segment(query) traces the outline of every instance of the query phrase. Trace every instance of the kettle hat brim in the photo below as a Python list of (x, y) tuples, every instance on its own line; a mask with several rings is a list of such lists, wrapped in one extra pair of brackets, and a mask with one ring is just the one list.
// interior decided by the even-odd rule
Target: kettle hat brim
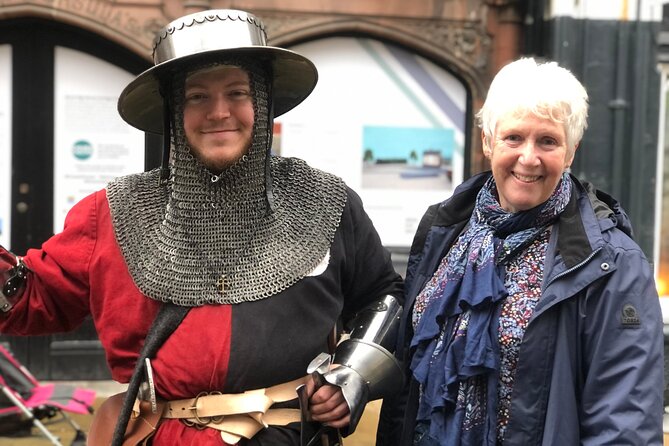
[(118, 99), (118, 112), (127, 123), (143, 131), (163, 134), (163, 98), (160, 91), (162, 81), (169, 78), (177, 70), (209, 61), (215, 62), (223, 56), (227, 58), (245, 57), (267, 62), (272, 71), (272, 97), (275, 117), (285, 113), (303, 101), (314, 89), (318, 78), (317, 69), (309, 59), (295, 52), (285, 49), (266, 45), (266, 35), (261, 21), (256, 17), (243, 11), (233, 10), (211, 10), (188, 15), (174, 21), (161, 30), (155, 40), (153, 53), (155, 65), (142, 73), (125, 87)]

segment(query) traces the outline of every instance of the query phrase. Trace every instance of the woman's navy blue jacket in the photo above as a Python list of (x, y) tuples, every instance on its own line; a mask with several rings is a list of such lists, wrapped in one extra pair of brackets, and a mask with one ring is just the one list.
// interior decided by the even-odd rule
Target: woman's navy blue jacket
[[(520, 349), (505, 445), (570, 445), (662, 445), (663, 387), (663, 340), (661, 311), (652, 271), (644, 254), (631, 237), (631, 227), (627, 215), (613, 198), (572, 177), (574, 185), (571, 200), (555, 225), (547, 248), (542, 296), (529, 322)], [(440, 204), (431, 206), (421, 221), (410, 252), (405, 285), (406, 300), (397, 354), (408, 368), (411, 353), (408, 348), (412, 335), (411, 316), (414, 300), (465, 226), (472, 212), (477, 193), (491, 174), (487, 171), (468, 180), (457, 188), (452, 197)], [(416, 381), (408, 378), (407, 386), (399, 397), (384, 400), (376, 445), (411, 445), (419, 390)]]

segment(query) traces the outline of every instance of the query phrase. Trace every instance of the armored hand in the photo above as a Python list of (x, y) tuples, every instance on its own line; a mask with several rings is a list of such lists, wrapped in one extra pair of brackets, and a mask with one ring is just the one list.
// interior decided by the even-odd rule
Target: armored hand
[(391, 352), (394, 348), (402, 309), (397, 300), (389, 294), (357, 314), (350, 325), (353, 327), (348, 338), (338, 344), (333, 356), (322, 354), (313, 360), (306, 373), (320, 375), (323, 381), (341, 388), (344, 397), (349, 407), (351, 421), (347, 429), (349, 434), (355, 430), (367, 402), (387, 396), (402, 388), (404, 377), (402, 368)]
[(9, 312), (20, 296), (24, 287), (27, 276), (29, 270), (23, 261), (21, 257), (15, 256), (16, 264), (8, 270), (0, 273), (0, 284), (2, 288), (0, 292), (0, 311), (4, 313)]

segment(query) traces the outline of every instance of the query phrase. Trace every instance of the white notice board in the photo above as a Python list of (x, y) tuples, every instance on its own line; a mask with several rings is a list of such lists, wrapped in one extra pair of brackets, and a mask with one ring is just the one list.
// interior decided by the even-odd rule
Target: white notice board
[(10, 249), (11, 208), (11, 190), (12, 140), (11, 129), (12, 117), (11, 113), (12, 95), (12, 49), (10, 45), (0, 45), (0, 245)]
[(71, 206), (87, 195), (106, 186), (108, 182), (116, 177), (144, 170), (144, 133), (126, 124), (117, 113), (117, 102), (120, 92), (134, 77), (131, 73), (91, 55), (67, 48), (57, 47), (55, 53), (54, 192), (54, 233), (62, 230), (64, 219)]
[(312, 59), (318, 69), (319, 81), (314, 91), (304, 102), (278, 119), (274, 129), (273, 151), (284, 156), (302, 158), (312, 166), (338, 175), (361, 196), (368, 213), (386, 246), (409, 247), (420, 219), (428, 206), (448, 198), (463, 178), (467, 110), (467, 92), (463, 83), (452, 74), (428, 60), (394, 45), (366, 38), (332, 37), (309, 42), (290, 48)]

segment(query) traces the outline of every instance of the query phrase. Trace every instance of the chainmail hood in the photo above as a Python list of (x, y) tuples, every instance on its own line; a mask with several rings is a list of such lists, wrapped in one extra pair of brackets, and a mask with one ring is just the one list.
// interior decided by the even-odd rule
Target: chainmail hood
[(159, 170), (117, 178), (106, 187), (116, 237), (134, 282), (145, 295), (153, 299), (185, 306), (200, 306), (206, 304), (231, 304), (264, 299), (283, 291), (308, 274), (325, 258), (338, 227), (346, 199), (346, 188), (342, 180), (330, 174), (311, 168), (302, 160), (270, 156), (271, 121), (269, 115), (268, 91), (271, 86), (261, 68), (239, 61), (226, 61), (249, 72), (255, 117), (252, 141), (247, 154), (219, 175), (213, 175), (190, 152), (183, 128), (184, 74), (175, 75), (171, 95), (174, 104), (173, 143), (169, 182), (159, 187)]

